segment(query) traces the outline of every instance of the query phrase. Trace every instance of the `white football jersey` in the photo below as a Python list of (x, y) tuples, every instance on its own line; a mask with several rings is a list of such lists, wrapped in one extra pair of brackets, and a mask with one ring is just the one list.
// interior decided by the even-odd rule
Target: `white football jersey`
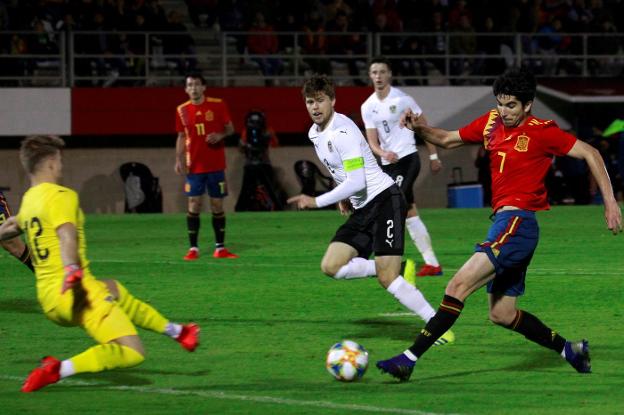
[[(383, 100), (379, 100), (375, 92), (361, 105), (361, 113), (366, 129), (377, 129), (380, 146), (384, 151), (390, 151), (395, 153), (401, 158), (417, 151), (414, 133), (406, 128), (401, 128), (399, 122), (402, 113), (410, 107), (412, 112), (418, 115), (422, 114), (422, 110), (413, 98), (397, 88), (391, 87), (388, 95)], [(385, 165), (390, 162), (382, 158), (381, 161)]]
[(309, 131), (308, 135), (314, 146), (318, 157), (338, 185), (345, 181), (347, 177), (346, 169), (344, 164), (358, 160), (363, 160), (366, 184), (365, 188), (349, 197), (354, 209), (362, 208), (376, 196), (394, 184), (392, 178), (381, 170), (365, 138), (355, 123), (345, 115), (335, 112), (331, 120), (323, 131), (319, 133), (317, 124), (313, 124)]

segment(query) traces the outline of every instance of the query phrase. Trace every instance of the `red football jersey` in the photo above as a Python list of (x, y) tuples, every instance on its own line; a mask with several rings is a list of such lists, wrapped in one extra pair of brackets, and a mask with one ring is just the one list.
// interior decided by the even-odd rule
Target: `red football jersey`
[(494, 211), (503, 206), (507, 205), (533, 211), (544, 210), (549, 208), (545, 183), (545, 178), (554, 156), (566, 155), (577, 141), (575, 137), (563, 131), (551, 120), (542, 120), (530, 115), (520, 126), (507, 129), (495, 108), (458, 131), (463, 142), (482, 143), (489, 153), (492, 182), (492, 206)]
[(225, 161), (224, 140), (214, 144), (208, 144), (205, 137), (211, 133), (222, 133), (227, 123), (231, 122), (230, 114), (224, 101), (217, 98), (206, 97), (201, 104), (195, 105), (190, 100), (178, 106), (176, 113), (176, 131), (184, 133), (186, 138), (185, 143), (185, 152), (186, 164), (189, 174), (206, 173), (224, 170), (226, 165)]

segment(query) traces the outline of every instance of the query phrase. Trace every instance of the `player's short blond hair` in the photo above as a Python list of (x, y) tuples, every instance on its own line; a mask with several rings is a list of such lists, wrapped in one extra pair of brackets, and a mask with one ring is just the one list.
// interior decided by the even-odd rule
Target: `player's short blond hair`
[(55, 155), (65, 147), (65, 143), (64, 140), (57, 136), (49, 135), (34, 135), (26, 137), (21, 143), (20, 150), (20, 160), (24, 169), (30, 174), (35, 173), (40, 163), (47, 158)]
[(309, 97), (314, 97), (318, 94), (323, 92), (331, 99), (335, 99), (335, 87), (333, 81), (327, 76), (323, 74), (314, 74), (304, 82), (302, 89), (302, 95), (304, 100)]

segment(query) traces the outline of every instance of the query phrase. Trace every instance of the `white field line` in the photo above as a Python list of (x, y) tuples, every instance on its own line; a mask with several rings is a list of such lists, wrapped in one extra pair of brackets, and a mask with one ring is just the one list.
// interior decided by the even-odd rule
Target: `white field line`
[[(389, 408), (365, 405), (351, 404), (343, 404), (326, 401), (313, 401), (265, 396), (242, 395), (219, 391), (180, 390), (168, 388), (154, 388), (138, 386), (132, 386), (122, 385), (114, 386), (91, 382), (65, 379), (60, 382), (62, 384), (81, 386), (94, 386), (106, 390), (110, 390), (127, 391), (144, 394), (174, 395), (181, 396), (195, 396), (214, 399), (251, 402), (280, 405), (302, 407), (309, 407), (326, 409), (344, 410), (350, 412), (363, 412), (397, 414), (414, 415), (453, 415), (451, 414), (442, 414), (409, 409), (397, 408)], [(8, 380), (23, 381), (22, 377), (11, 376), (7, 375), (0, 375), (0, 379)]]

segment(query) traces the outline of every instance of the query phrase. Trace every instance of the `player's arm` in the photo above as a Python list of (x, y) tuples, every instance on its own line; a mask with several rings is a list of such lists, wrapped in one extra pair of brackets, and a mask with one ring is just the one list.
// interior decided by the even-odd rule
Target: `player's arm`
[(224, 131), (219, 133), (215, 132), (211, 133), (206, 136), (206, 142), (210, 144), (215, 144), (234, 133), (234, 129), (233, 124), (230, 120), (230, 122), (226, 123), (224, 127)]
[[(425, 144), (429, 153), (430, 166), (431, 170), (434, 174), (438, 173), (442, 167), (442, 163), (439, 157), (436, 146), (425, 140)], [(419, 117), (424, 125), (428, 125), (426, 118), (423, 113)]]
[(567, 155), (579, 159), (585, 160), (588, 165), (591, 172), (597, 183), (602, 195), (605, 207), (605, 219), (609, 230), (616, 234), (622, 231), (622, 216), (620, 208), (614, 195), (610, 179), (603, 160), (598, 150), (581, 140), (577, 140)]
[(297, 195), (288, 199), (287, 203), (297, 203), (297, 207), (301, 209), (312, 208), (320, 208), (334, 204), (346, 199), (366, 187), (364, 167), (364, 159), (362, 157), (343, 161), (345, 162), (346, 180), (332, 190), (321, 195), (315, 198), (304, 194)]
[(368, 143), (370, 147), (374, 154), (384, 159), (391, 163), (394, 163), (398, 161), (398, 156), (396, 153), (389, 151), (385, 151), (380, 147), (378, 132), (376, 128), (366, 128), (365, 132)]
[(175, 165), (174, 169), (177, 174), (183, 174), (186, 172), (185, 159), (185, 135), (183, 132), (179, 132), (176, 142), (176, 158)]
[(436, 146), (448, 149), (456, 148), (464, 144), (464, 143), (459, 134), (459, 130), (449, 131), (438, 128), (431, 127), (423, 123), (420, 116), (416, 115), (409, 109), (401, 116), (400, 125), (413, 131), (417, 134), (424, 140)]
[(19, 225), (18, 221), (15, 216), (10, 216), (5, 222), (0, 225), (0, 241), (6, 241), (14, 238), (22, 234), (22, 230)]
[(56, 228), (56, 233), (59, 239), (61, 257), (65, 272), (65, 276), (62, 287), (62, 293), (69, 289), (73, 288), (83, 277), (83, 273), (80, 262), (78, 243), (78, 233), (76, 227), (73, 223), (68, 222), (61, 225)]

